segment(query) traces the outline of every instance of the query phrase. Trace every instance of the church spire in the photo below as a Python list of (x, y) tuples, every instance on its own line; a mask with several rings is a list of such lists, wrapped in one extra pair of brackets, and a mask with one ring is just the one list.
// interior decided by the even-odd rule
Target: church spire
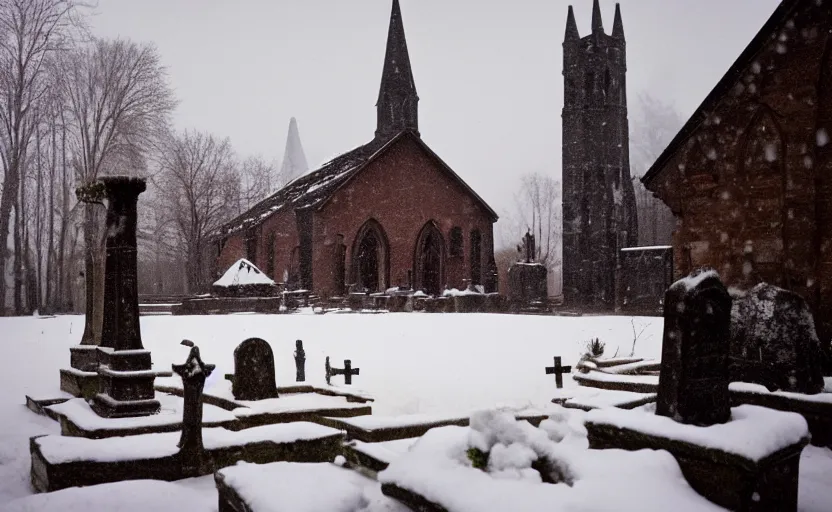
[(569, 41), (576, 40), (580, 39), (580, 36), (574, 14), (573, 7), (569, 4), (565, 36), (565, 41)]
[(594, 0), (593, 4), (592, 17), (592, 34), (604, 34), (603, 23), (600, 9), (599, 0)]
[(377, 105), (377, 124), (376, 137), (383, 137), (390, 136), (404, 130), (410, 130), (418, 134), (418, 98), (411, 68), (402, 19), (399, 0), (393, 0), (384, 65)]
[(622, 19), (621, 17), (620, 4), (616, 3), (614, 22), (612, 32), (612, 37), (619, 39), (624, 39), (624, 32)]
[(285, 150), (280, 172), (282, 181), (287, 183), (302, 175), (307, 172), (309, 168), (301, 142), (296, 119), (293, 116), (290, 121)]

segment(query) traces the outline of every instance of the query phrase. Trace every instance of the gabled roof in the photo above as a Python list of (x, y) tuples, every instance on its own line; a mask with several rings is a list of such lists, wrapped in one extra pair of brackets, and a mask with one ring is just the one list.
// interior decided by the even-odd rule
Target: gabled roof
[(443, 161), (422, 141), (420, 137), (409, 131), (403, 131), (390, 138), (376, 138), (369, 142), (335, 158), (318, 169), (295, 180), (218, 229), (216, 236), (222, 237), (257, 225), (271, 215), (288, 206), (295, 210), (319, 209), (342, 187), (395, 142), (403, 137), (408, 136), (414, 140), (456, 181), (489, 213), (494, 222), (499, 217), (489, 205), (478, 195)]
[(684, 145), (699, 128), (710, 114), (717, 108), (720, 102), (740, 80), (743, 74), (752, 64), (760, 52), (764, 50), (766, 46), (780, 31), (790, 18), (793, 12), (801, 3), (816, 0), (783, 0), (768, 20), (709, 94), (647, 172), (641, 180), (649, 190), (652, 180), (659, 175), (667, 163)]

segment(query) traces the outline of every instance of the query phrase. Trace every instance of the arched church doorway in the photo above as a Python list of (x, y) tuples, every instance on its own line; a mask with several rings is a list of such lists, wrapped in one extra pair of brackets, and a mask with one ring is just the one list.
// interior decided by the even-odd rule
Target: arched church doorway
[(387, 286), (388, 262), (389, 258), (387, 239), (380, 224), (371, 218), (360, 229), (353, 244), (352, 257), (352, 262), (354, 281), (358, 290), (373, 292), (385, 290)]
[(421, 290), (428, 294), (438, 295), (442, 290), (442, 286), (444, 255), (444, 241), (441, 233), (432, 220), (424, 226), (417, 238), (414, 266), (416, 277), (416, 288)]

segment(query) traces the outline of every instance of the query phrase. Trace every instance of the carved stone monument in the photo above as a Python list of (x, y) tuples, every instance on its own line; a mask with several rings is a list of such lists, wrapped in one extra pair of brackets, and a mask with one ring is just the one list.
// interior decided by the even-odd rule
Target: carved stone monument
[(730, 417), (728, 361), (732, 299), (714, 270), (701, 270), (673, 284), (665, 293), (663, 343), (656, 413), (683, 423), (705, 426), (728, 421)]
[(204, 448), (202, 440), (202, 422), (203, 402), (202, 395), (205, 382), (216, 367), (212, 364), (206, 364), (200, 359), (199, 348), (190, 343), (191, 349), (185, 364), (180, 365), (172, 364), (172, 370), (182, 378), (184, 390), (184, 403), (181, 438), (177, 446), (180, 448), (179, 456), (184, 475), (200, 474), (204, 453)]
[(137, 282), (137, 243), (136, 238), (138, 197), (146, 188), (145, 179), (120, 176), (101, 178), (108, 206), (106, 218), (106, 247), (103, 322), (101, 344), (98, 348), (99, 393), (95, 395), (92, 407), (99, 415), (106, 417), (140, 416), (157, 413), (161, 407), (155, 398), (154, 381), (158, 373), (151, 369), (151, 353), (143, 347), (140, 333)]
[(517, 248), (521, 259), (510, 266), (508, 270), (509, 299), (514, 309), (523, 309), (531, 307), (545, 308), (548, 299), (547, 268), (541, 263), (535, 262), (536, 254), (535, 237), (528, 231), (523, 240), (523, 244)]
[(295, 362), (296, 366), (296, 382), (305, 382), (305, 352), (303, 348), (302, 340), (296, 340), (296, 349), (294, 355)]
[(242, 342), (234, 351), (235, 372), (232, 378), (232, 392), (236, 400), (260, 400), (278, 397), (275, 375), (274, 355), (271, 347), (265, 340), (258, 338), (251, 338)]

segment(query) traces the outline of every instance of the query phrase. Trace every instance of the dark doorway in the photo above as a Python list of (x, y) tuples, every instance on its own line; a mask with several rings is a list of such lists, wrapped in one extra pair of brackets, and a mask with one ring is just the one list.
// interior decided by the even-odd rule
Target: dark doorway
[(428, 294), (437, 295), (442, 292), (442, 277), (444, 250), (444, 241), (440, 232), (434, 223), (430, 221), (422, 230), (417, 240), (415, 258), (416, 280), (417, 278), (416, 288), (421, 290)]
[(352, 265), (355, 282), (358, 290), (363, 291), (375, 292), (385, 289), (387, 282), (387, 262), (388, 254), (386, 238), (378, 222), (371, 219), (365, 223), (360, 230), (353, 245), (353, 261)]

